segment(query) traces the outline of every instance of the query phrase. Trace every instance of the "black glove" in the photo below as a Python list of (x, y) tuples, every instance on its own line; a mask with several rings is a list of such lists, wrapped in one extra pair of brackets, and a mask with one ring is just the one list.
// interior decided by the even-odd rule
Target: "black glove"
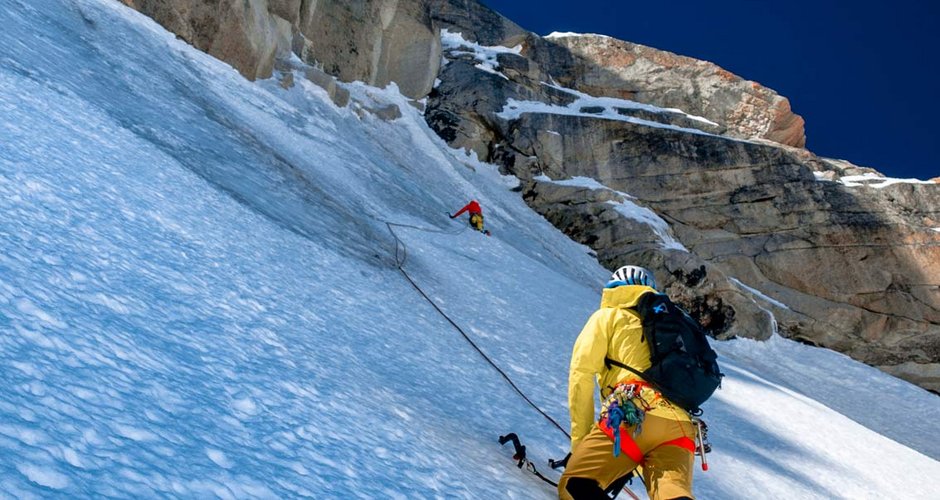
[(549, 466), (553, 469), (564, 468), (571, 457), (571, 451), (562, 459), (558, 460), (549, 459)]

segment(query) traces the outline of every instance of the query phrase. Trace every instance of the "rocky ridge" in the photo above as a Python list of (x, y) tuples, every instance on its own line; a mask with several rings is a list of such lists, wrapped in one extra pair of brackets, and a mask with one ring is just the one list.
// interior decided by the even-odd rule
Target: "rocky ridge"
[(655, 105), (664, 108), (677, 108), (725, 125), (724, 134), (742, 138), (765, 138), (778, 143), (798, 147), (805, 146), (804, 120), (791, 111), (789, 101), (772, 90), (751, 81), (747, 81), (711, 63), (600, 35), (552, 34), (545, 38), (565, 48), (578, 57), (579, 65), (565, 74), (553, 75), (558, 82), (592, 95), (617, 97)]
[[(522, 195), (532, 207), (576, 240), (589, 245), (608, 268), (628, 262), (651, 267), (665, 287), (717, 336), (765, 338), (773, 333), (835, 349), (932, 390), (940, 392), (940, 187), (935, 183), (893, 182), (870, 169), (819, 157), (806, 150), (802, 118), (792, 112), (786, 98), (709, 63), (597, 35), (536, 36), (473, 0), (360, 0), (352, 2), (293, 0), (125, 0), (196, 46), (231, 63), (248, 78), (266, 78), (278, 67), (287, 75), (300, 61), (316, 68), (307, 78), (338, 89), (333, 77), (381, 86), (394, 81), (406, 96), (426, 100), (426, 120), (451, 146), (465, 148), (523, 180)], [(340, 106), (344, 102), (341, 89), (332, 94)]]

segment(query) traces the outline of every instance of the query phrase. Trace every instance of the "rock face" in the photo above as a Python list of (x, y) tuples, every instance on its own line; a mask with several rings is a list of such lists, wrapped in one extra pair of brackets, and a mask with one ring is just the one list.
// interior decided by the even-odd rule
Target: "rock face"
[[(617, 222), (619, 215), (611, 205), (592, 203), (592, 197), (572, 192), (568, 198), (547, 195), (537, 182), (524, 193), (532, 206), (565, 231), (596, 250), (601, 262), (612, 268), (627, 262), (639, 262), (670, 274), (663, 283), (670, 289), (676, 282), (689, 289), (687, 275), (701, 268), (700, 284), (713, 284), (715, 289), (694, 289), (689, 292), (721, 306), (701, 311), (728, 319), (712, 330), (719, 335), (765, 336), (767, 331), (754, 331), (754, 321), (740, 322), (741, 310), (755, 318), (761, 307), (775, 314), (781, 334), (836, 349), (879, 367), (909, 361), (928, 365), (940, 358), (940, 233), (927, 230), (940, 212), (940, 192), (935, 185), (898, 184), (881, 189), (851, 189), (837, 183), (817, 181), (805, 160), (779, 147), (588, 117), (532, 113), (505, 124), (504, 134), (523, 155), (562, 157), (544, 172), (555, 178), (592, 177), (614, 191), (630, 193), (640, 205), (651, 209), (669, 224), (672, 232), (690, 253), (677, 262), (676, 250), (666, 249), (633, 219)], [(725, 282), (724, 276), (731, 276), (788, 307), (765, 300), (735, 305), (727, 291), (746, 292), (746, 288)], [(557, 131), (560, 142), (545, 143), (543, 130)], [(717, 279), (710, 266), (722, 272)]]
[[(201, 50), (229, 63), (248, 79), (267, 78), (272, 72), (276, 53), (286, 55), (290, 50), (291, 24), (284, 18), (270, 12), (268, 2), (264, 0), (239, 1), (233, 0), (121, 0), (127, 5), (147, 15), (184, 40)], [(269, 5), (282, 14), (288, 3), (296, 3), (299, 9), (300, 0), (293, 1), (275, 0)]]
[(476, 0), (433, 0), (429, 2), (431, 15), (436, 25), (448, 27), (452, 30), (465, 34), (468, 40), (486, 46), (502, 45), (507, 46), (513, 46), (532, 36), (532, 34), (496, 12), (482, 5)]
[[(548, 39), (480, 26), (478, 31), (466, 20), (487, 15), (462, 13), (456, 21), (438, 14), (439, 25), (470, 40), (521, 46), (519, 53), (500, 53), (495, 71), (481, 71), (466, 47), (444, 47), (446, 62), (428, 102), (427, 122), (453, 146), (467, 148), (525, 180), (524, 200), (574, 239), (591, 247), (608, 269), (630, 262), (652, 268), (668, 293), (679, 300), (718, 337), (744, 336), (764, 339), (775, 331), (782, 335), (837, 350), (940, 393), (940, 231), (940, 187), (936, 184), (895, 184), (880, 188), (839, 182), (848, 176), (877, 175), (874, 170), (817, 157), (804, 149), (803, 120), (791, 112), (787, 100), (772, 91), (707, 63), (604, 37), (555, 36)], [(592, 189), (559, 181), (584, 176), (600, 183)]]
[(362, 81), (371, 85), (383, 87), (395, 81), (403, 94), (415, 98), (423, 97), (431, 90), (440, 62), (440, 32), (433, 28), (428, 0), (327, 0), (313, 1), (291, 0), (121, 0), (126, 4), (144, 13), (197, 48), (231, 64), (248, 79), (271, 77), (276, 58), (285, 58), (292, 52), (309, 64), (323, 68), (326, 72), (345, 81)]
[(363, 0), (353, 1), (325, 0), (304, 3), (300, 13), (299, 31), (306, 38), (298, 52), (306, 62), (321, 64), (325, 71), (345, 81), (359, 80), (371, 85), (382, 87), (395, 81), (404, 95), (417, 98), (425, 96), (431, 89), (439, 67), (441, 54), (439, 31), (432, 29), (427, 2), (422, 0)]

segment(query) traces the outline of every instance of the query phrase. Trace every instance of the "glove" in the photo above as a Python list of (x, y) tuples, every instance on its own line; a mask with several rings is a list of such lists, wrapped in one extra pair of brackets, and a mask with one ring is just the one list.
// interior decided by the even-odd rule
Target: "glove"
[(569, 452), (563, 459), (559, 460), (549, 459), (549, 464), (552, 469), (564, 468), (571, 457), (573, 453)]

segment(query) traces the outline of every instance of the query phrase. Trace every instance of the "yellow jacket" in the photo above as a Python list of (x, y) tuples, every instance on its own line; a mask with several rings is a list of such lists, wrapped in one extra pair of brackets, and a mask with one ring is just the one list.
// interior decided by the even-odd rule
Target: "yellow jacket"
[[(640, 317), (630, 308), (636, 306), (641, 296), (646, 293), (656, 293), (653, 288), (637, 285), (623, 285), (603, 290), (600, 308), (589, 319), (575, 342), (570, 365), (568, 402), (571, 419), (571, 444), (573, 449), (578, 442), (587, 435), (595, 423), (594, 410), (594, 395), (595, 379), (600, 388), (600, 396), (602, 402), (617, 383), (626, 380), (644, 380), (637, 375), (623, 368), (611, 366), (609, 370), (605, 364), (605, 356), (633, 367), (641, 372), (650, 367), (650, 351), (644, 339)], [(650, 388), (644, 388), (641, 395), (652, 407), (648, 414), (681, 421), (690, 421), (689, 413), (674, 405)]]

